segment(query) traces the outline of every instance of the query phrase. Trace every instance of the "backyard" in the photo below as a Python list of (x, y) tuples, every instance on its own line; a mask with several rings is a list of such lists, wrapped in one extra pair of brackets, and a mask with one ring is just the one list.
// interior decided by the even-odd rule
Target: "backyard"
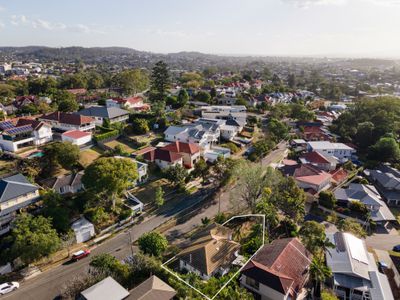
[(95, 160), (102, 155), (102, 150), (96, 147), (92, 147), (92, 148), (84, 150), (80, 152), (80, 157), (79, 162), (82, 166), (86, 168), (89, 165)]

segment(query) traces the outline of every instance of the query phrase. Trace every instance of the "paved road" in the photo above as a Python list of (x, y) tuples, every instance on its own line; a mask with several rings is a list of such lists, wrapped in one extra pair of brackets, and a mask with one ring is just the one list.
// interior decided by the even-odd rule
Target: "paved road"
[[(63, 285), (70, 280), (86, 271), (91, 260), (87, 258), (75, 263), (61, 265), (53, 269), (43, 273), (33, 278), (21, 283), (20, 289), (15, 292), (5, 296), (0, 299), (31, 300), (41, 300), (54, 299), (59, 293)], [(147, 220), (119, 234), (100, 245), (92, 251), (92, 255), (103, 253), (109, 253), (120, 259), (124, 258), (132, 253), (129, 241), (129, 235), (128, 231), (130, 231), (134, 241), (144, 233), (151, 231), (171, 218), (183, 210), (192, 206), (197, 203), (201, 202), (205, 196), (205, 191), (203, 190), (176, 203), (171, 203), (162, 210), (158, 215), (151, 217)]]
[(274, 150), (270, 153), (264, 158), (262, 160), (262, 165), (264, 166), (268, 166), (279, 163), (284, 157), (287, 150), (287, 142), (285, 141), (281, 141), (277, 146), (276, 150)]

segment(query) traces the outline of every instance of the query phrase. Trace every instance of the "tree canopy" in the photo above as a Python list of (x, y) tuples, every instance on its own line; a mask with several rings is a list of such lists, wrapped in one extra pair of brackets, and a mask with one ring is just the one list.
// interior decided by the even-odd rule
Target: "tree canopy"
[(104, 157), (98, 159), (86, 168), (85, 172), (82, 178), (82, 181), (86, 189), (90, 189), (96, 192), (101, 193), (107, 197), (111, 197), (113, 207), (115, 207), (116, 200), (115, 198), (123, 192), (136, 180), (138, 176), (136, 163), (134, 163), (130, 158), (122, 158), (124, 159), (109, 157)]
[(138, 239), (139, 249), (145, 254), (158, 257), (166, 250), (168, 246), (168, 242), (166, 238), (162, 235), (160, 233), (154, 232), (150, 232), (144, 234)]
[(22, 214), (16, 218), (11, 233), (13, 239), (13, 243), (11, 249), (15, 257), (20, 257), (26, 263), (30, 263), (42, 257), (47, 256), (58, 250), (61, 244), (61, 241), (56, 231), (52, 226), (52, 222), (51, 218), (46, 218), (42, 216), (34, 217), (28, 214)]

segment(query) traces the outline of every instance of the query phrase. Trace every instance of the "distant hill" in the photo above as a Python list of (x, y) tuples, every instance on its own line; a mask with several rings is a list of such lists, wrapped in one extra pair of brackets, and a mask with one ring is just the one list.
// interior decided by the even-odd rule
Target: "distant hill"
[(52, 62), (71, 63), (79, 61), (89, 64), (100, 64), (108, 66), (131, 67), (141, 67), (148, 68), (153, 66), (156, 61), (163, 60), (173, 69), (180, 70), (201, 70), (207, 67), (214, 67), (233, 71), (237, 68), (261, 68), (265, 65), (279, 65), (282, 63), (308, 64), (323, 63), (333, 66), (360, 67), (387, 67), (395, 64), (394, 60), (374, 59), (345, 59), (335, 58), (335, 59), (304, 57), (272, 57), (250, 56), (233, 56), (206, 54), (198, 52), (182, 52), (166, 54), (162, 54), (143, 51), (122, 47), (93, 47), (89, 48), (81, 47), (70, 47), (56, 48), (41, 46), (27, 46), (23, 47), (0, 47), (0, 60), (36, 61), (43, 62)]

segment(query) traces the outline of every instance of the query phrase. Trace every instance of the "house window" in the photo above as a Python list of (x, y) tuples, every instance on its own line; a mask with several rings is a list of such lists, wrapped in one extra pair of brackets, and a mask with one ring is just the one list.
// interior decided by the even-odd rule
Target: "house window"
[(255, 280), (252, 278), (246, 276), (246, 285), (247, 285), (253, 288), (258, 290), (259, 288), (259, 282)]

